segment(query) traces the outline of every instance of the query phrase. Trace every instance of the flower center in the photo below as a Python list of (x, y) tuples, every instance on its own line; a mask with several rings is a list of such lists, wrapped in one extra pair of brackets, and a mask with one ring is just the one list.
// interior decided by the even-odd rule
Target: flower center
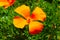
[(28, 25), (32, 20), (31, 18), (28, 18), (27, 21)]
[(27, 19), (27, 22), (30, 23), (30, 19)]

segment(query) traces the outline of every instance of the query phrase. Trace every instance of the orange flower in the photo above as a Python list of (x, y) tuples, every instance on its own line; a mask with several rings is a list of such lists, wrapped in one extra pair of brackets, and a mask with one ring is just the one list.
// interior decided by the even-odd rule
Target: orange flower
[[(15, 27), (23, 29), (25, 25), (29, 24), (29, 33), (33, 35), (34, 34), (40, 33), (43, 30), (44, 26), (41, 22), (36, 21), (39, 20), (43, 22), (46, 19), (46, 14), (43, 12), (43, 10), (40, 8), (39, 7), (36, 7), (30, 16), (30, 8), (28, 6), (25, 5), (21, 5), (21, 6), (15, 9), (15, 12), (17, 12), (18, 14), (22, 15), (24, 18), (17, 16), (14, 17), (14, 19), (13, 19), (13, 23)], [(26, 18), (24, 19), (24, 18)]]
[(7, 8), (12, 5), (14, 5), (12, 4), (16, 1), (14, 0), (0, 0), (0, 6), (4, 6), (2, 7)]

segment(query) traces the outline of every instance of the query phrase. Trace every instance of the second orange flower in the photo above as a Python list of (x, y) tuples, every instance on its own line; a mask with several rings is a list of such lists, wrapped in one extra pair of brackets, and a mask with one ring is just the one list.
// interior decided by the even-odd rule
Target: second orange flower
[[(30, 16), (30, 9), (29, 6), (26, 6), (26, 5), (22, 5), (16, 8), (15, 11), (17, 13), (23, 16), (24, 18), (21, 17), (19, 16), (15, 16), (13, 20), (13, 23), (16, 28), (20, 28), (23, 29), (25, 27), (25, 25), (28, 25), (29, 24), (29, 32), (30, 34), (34, 35), (34, 34), (40, 33), (43, 29), (44, 28), (44, 25), (41, 22), (38, 22), (37, 20), (43, 21), (42, 22), (46, 19), (46, 15), (40, 7), (36, 7)], [(26, 18), (24, 19), (24, 18)]]

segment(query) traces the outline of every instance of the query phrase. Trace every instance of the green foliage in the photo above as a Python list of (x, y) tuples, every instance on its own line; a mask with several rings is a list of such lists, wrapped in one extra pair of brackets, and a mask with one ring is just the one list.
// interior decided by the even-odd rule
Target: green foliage
[[(60, 1), (58, 0), (59, 1), (55, 0), (50, 0), (52, 1), (48, 0), (16, 0), (16, 1), (13, 6), (8, 7), (10, 8), (5, 9), (2, 7), (0, 7), (0, 40), (60, 40), (60, 2), (59, 4)], [(45, 26), (43, 31), (39, 34), (34, 35), (30, 35), (28, 31), (28, 26), (27, 26), (23, 29), (19, 29), (15, 28), (12, 22), (13, 21), (13, 17), (18, 15), (19, 17), (20, 15), (14, 12), (14, 9), (19, 6), (23, 4), (25, 4), (28, 5), (31, 9), (31, 13), (33, 11), (36, 6), (37, 6), (41, 7), (44, 11), (46, 13), (47, 17), (44, 23), (43, 23)]]

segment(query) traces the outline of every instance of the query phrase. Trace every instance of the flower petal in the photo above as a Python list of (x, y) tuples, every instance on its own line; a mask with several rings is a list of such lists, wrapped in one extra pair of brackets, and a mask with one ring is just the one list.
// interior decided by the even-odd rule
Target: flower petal
[(46, 19), (46, 15), (41, 8), (37, 7), (36, 7), (32, 13), (31, 18), (35, 20), (45, 21), (44, 20)]
[(4, 6), (4, 8), (7, 8), (12, 5), (15, 1), (16, 0), (0, 0), (0, 6)]
[(7, 0), (0, 0), (0, 2), (7, 2)]
[(8, 5), (10, 3), (6, 2), (0, 2), (0, 6)]
[(8, 1), (10, 5), (10, 6), (14, 4), (15, 0), (8, 0)]
[(27, 23), (25, 19), (18, 17), (20, 16), (15, 16), (13, 20), (13, 23), (15, 27), (23, 29), (26, 24), (27, 26)]
[(15, 0), (7, 0), (9, 4), (4, 6), (4, 8), (8, 8), (10, 6), (14, 4)]
[(30, 23), (29, 26), (29, 33), (32, 35), (40, 33), (43, 29), (44, 27), (42, 23), (35, 21), (34, 21)]
[(22, 5), (18, 7), (15, 9), (15, 13), (16, 11), (17, 13), (22, 15), (23, 17), (27, 19), (30, 15), (30, 8), (29, 7), (25, 5)]

